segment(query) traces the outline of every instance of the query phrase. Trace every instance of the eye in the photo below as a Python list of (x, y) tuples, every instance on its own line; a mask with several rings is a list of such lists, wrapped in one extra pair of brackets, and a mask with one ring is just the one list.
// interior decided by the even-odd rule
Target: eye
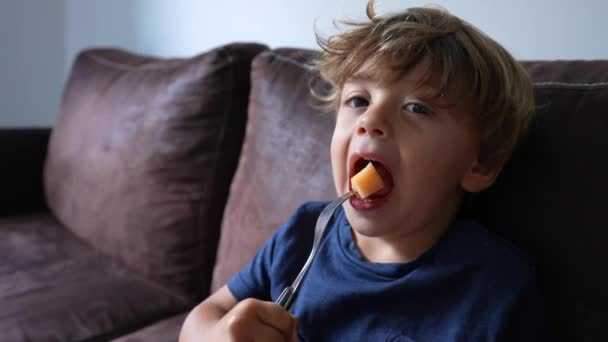
[(352, 107), (364, 107), (369, 105), (369, 103), (365, 98), (358, 96), (354, 96), (346, 101), (346, 104)]
[(424, 105), (417, 103), (407, 103), (405, 107), (406, 110), (417, 114), (429, 114), (430, 112), (431, 111), (424, 106)]

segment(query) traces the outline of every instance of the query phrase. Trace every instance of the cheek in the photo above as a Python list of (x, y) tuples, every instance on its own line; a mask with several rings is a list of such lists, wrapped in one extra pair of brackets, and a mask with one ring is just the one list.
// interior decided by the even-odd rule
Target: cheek
[(346, 167), (348, 152), (348, 144), (349, 140), (340, 130), (336, 129), (332, 137), (330, 149), (331, 159), (333, 174), (334, 181), (337, 191), (340, 192), (343, 190), (342, 187), (345, 181), (346, 173)]
[(460, 173), (464, 173), (470, 169), (470, 168), (477, 159), (479, 149), (479, 145), (472, 133), (466, 132), (456, 137), (455, 137), (450, 145), (451, 147), (445, 152), (449, 153), (447, 162), (449, 163), (448, 167), (452, 167), (454, 170), (458, 170)]
[(451, 182), (459, 183), (462, 177), (471, 165), (470, 157), (466, 151), (458, 148), (450, 148), (443, 151), (443, 155), (435, 161), (435, 166), (440, 175)]
[(455, 135), (443, 134), (418, 145), (415, 149), (409, 151), (411, 161), (417, 161), (410, 166), (418, 170), (416, 172), (426, 176), (434, 182), (453, 184), (459, 183), (464, 174), (467, 172), (476, 158), (476, 154), (475, 145), (470, 138), (462, 135)]

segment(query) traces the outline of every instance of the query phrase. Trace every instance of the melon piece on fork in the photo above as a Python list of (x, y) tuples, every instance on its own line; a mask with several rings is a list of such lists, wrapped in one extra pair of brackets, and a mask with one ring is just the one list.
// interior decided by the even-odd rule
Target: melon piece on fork
[(372, 162), (369, 162), (365, 168), (364, 168), (351, 178), (351, 184), (353, 189), (356, 193), (359, 198), (363, 199), (382, 189), (384, 187), (384, 183), (381, 176), (378, 173)]

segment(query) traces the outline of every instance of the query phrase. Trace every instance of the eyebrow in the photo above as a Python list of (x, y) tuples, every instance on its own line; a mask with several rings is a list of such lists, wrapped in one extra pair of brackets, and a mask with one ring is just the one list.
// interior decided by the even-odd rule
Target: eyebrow
[[(365, 81), (380, 82), (374, 74), (367, 71), (359, 71), (347, 79), (346, 83), (361, 81)], [(416, 85), (416, 90), (421, 92), (426, 95), (438, 94), (438, 88), (432, 85), (427, 82)]]
[(347, 82), (352, 81), (377, 81), (376, 77), (371, 73), (366, 71), (358, 71), (348, 78)]

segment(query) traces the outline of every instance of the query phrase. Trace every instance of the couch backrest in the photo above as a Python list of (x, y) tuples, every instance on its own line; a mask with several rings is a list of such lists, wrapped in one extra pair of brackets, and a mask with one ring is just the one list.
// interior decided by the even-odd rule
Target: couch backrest
[(608, 203), (605, 198), (608, 191), (608, 88), (608, 61), (556, 61), (552, 62), (528, 62), (526, 66), (535, 82), (537, 113), (528, 136), (522, 143), (494, 186), (474, 201), (478, 217), (487, 226), (510, 240), (537, 259), (541, 285), (552, 320), (564, 341), (598, 341), (606, 339), (605, 326), (608, 321), (608, 267), (604, 264), (608, 259)]
[(246, 119), (251, 59), (266, 47), (256, 44), (231, 44), (186, 59), (162, 59), (143, 56), (115, 49), (93, 49), (82, 52), (76, 60), (66, 86), (58, 119), (52, 132), (45, 168), (45, 186), (48, 205), (61, 222), (78, 236), (102, 251), (118, 259), (136, 272), (194, 303), (207, 295), (215, 256), (221, 218), (230, 183), (239, 158)]
[(238, 169), (232, 184), (222, 224), (222, 231), (212, 286), (213, 291), (226, 283), (227, 279), (243, 266), (279, 225), (304, 201), (332, 199), (335, 195), (331, 172), (329, 146), (334, 123), (334, 114), (320, 112), (315, 106), (318, 105), (311, 96), (309, 85), (315, 81), (304, 63), (317, 53), (312, 51), (288, 49), (263, 52), (254, 61), (252, 68), (252, 85), (245, 141)]
[[(475, 198), (472, 211), (486, 226), (512, 241), (536, 259), (550, 317), (559, 335), (566, 341), (594, 341), (602, 339), (604, 323), (608, 321), (608, 297), (605, 292), (608, 287), (608, 268), (603, 264), (608, 258), (608, 207), (603, 199), (608, 190), (608, 140), (606, 133), (608, 129), (608, 61), (595, 62), (534, 62), (526, 64), (535, 82), (538, 111), (528, 137), (518, 148), (514, 156), (493, 188)], [(217, 262), (212, 285), (214, 290), (221, 286), (250, 259), (264, 242), (301, 202), (318, 199), (334, 199), (335, 193), (331, 176), (328, 147), (333, 127), (333, 114), (323, 114), (315, 107), (307, 85), (313, 76), (305, 67), (305, 63), (318, 52), (304, 50), (280, 49), (257, 55), (252, 68), (252, 89), (245, 143), (224, 215)]]

